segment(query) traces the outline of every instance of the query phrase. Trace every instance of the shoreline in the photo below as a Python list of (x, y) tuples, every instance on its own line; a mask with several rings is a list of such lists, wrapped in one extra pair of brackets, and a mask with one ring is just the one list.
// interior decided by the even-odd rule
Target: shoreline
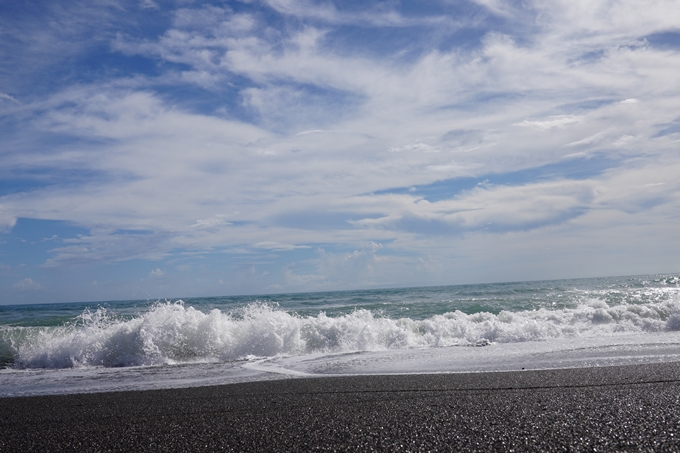
[(507, 372), (360, 376), (302, 378), (175, 389), (0, 398), (0, 451), (299, 451), (314, 450), (327, 451), (372, 450), (387, 451), (468, 450), (489, 451), (552, 451), (575, 450), (680, 451), (680, 361), (640, 365)]

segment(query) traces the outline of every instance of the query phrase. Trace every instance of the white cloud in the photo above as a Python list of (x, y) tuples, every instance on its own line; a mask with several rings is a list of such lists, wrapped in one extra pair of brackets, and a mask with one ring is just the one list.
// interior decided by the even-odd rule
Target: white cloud
[(15, 210), (8, 206), (9, 207), (4, 208), (2, 201), (0, 199), (0, 232), (9, 232), (13, 228), (17, 221), (16, 215), (12, 212)]
[(311, 248), (308, 246), (304, 246), (288, 244), (282, 244), (275, 242), (268, 242), (264, 241), (266, 242), (261, 242), (254, 244), (254, 247), (268, 250), (277, 251), (291, 251), (297, 249), (302, 249)]
[[(607, 140), (611, 136), (615, 129), (611, 129), (602, 131), (592, 135), (573, 142), (568, 143), (563, 146), (567, 147), (572, 147), (576, 146), (597, 144), (601, 143)], [(572, 155), (568, 155), (564, 157), (572, 157)]]
[(572, 125), (576, 124), (581, 120), (577, 117), (572, 115), (559, 115), (557, 116), (551, 116), (549, 119), (541, 121), (533, 121), (525, 120), (519, 123), (513, 124), (516, 126), (526, 127), (530, 127), (535, 128), (541, 130), (548, 130), (554, 128), (563, 128)]
[(510, 2), (503, 0), (473, 0), (473, 2), (485, 7), (491, 12), (497, 15), (505, 17), (509, 17), (513, 15), (513, 8)]
[(0, 92), (0, 103), (4, 101), (10, 101), (17, 104), (19, 103), (15, 98), (5, 93)]
[(388, 150), (391, 152), (439, 152), (439, 150), (426, 143), (416, 143), (398, 147), (393, 147)]
[(165, 273), (165, 272), (159, 268), (157, 268), (149, 272), (149, 277), (154, 278), (159, 278), (166, 274)]
[(394, 230), (402, 230), (418, 234), (439, 236), (446, 235), (458, 235), (471, 231), (504, 232), (517, 229), (522, 230), (539, 228), (547, 225), (566, 221), (582, 214), (593, 206), (592, 202), (594, 187), (591, 181), (559, 181), (518, 186), (480, 186), (451, 199), (432, 202), (409, 196), (402, 196), (398, 198), (374, 197), (374, 212), (382, 209), (387, 215), (382, 217), (365, 219), (354, 222), (356, 225), (368, 228), (386, 228)]
[(147, 9), (160, 9), (159, 5), (154, 1), (152, 0), (141, 0), (139, 3), (140, 8)]
[(165, 256), (171, 248), (176, 248), (179, 244), (171, 235), (162, 230), (152, 234), (132, 234), (120, 235), (110, 230), (101, 230), (95, 229), (87, 236), (81, 236), (74, 238), (63, 239), (64, 246), (55, 248), (48, 251), (52, 256), (42, 266), (47, 268), (67, 266), (75, 266), (87, 264), (106, 262), (110, 263), (124, 261), (132, 259), (157, 260)]
[(340, 11), (330, 2), (321, 3), (305, 0), (266, 0), (267, 5), (283, 14), (296, 17), (300, 19), (310, 19), (332, 24), (344, 24), (386, 27), (406, 27), (420, 25), (429, 25), (446, 23), (450, 25), (453, 21), (443, 16), (433, 16), (418, 18), (404, 16), (384, 4), (374, 8), (363, 8), (357, 11)]
[(674, 19), (680, 12), (680, 5), (672, 0), (661, 0), (653, 2), (622, 1), (618, 2), (593, 2), (586, 0), (561, 0), (557, 1), (545, 0), (534, 0), (531, 5), (538, 10), (543, 23), (552, 26), (557, 36), (568, 37), (583, 45), (589, 40), (597, 41), (607, 37), (623, 40), (646, 35), (658, 31), (672, 30), (677, 28), (677, 24)]
[(21, 280), (13, 285), (13, 287), (21, 291), (34, 290), (38, 290), (42, 289), (42, 286), (38, 283), (34, 281), (30, 278), (23, 278), (25, 279)]
[(226, 220), (226, 215), (220, 214), (210, 218), (201, 220), (197, 220), (193, 225), (192, 223), (191, 228), (215, 228), (232, 225), (233, 224)]

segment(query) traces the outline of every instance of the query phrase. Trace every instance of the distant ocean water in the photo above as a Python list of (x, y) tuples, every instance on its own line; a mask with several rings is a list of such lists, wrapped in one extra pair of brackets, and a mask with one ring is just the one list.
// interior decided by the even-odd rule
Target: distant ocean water
[(678, 275), (639, 276), (431, 287), (248, 296), (29, 305), (0, 307), (0, 396), (193, 386), (299, 376), (431, 372), (486, 371), (584, 366), (680, 360), (680, 279)]

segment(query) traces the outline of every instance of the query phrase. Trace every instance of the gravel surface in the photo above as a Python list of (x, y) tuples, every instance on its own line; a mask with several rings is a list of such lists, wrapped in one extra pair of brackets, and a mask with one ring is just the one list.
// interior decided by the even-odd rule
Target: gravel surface
[(680, 363), (561, 370), (463, 374), (405, 375), (297, 379), (196, 388), (149, 391), (6, 398), (0, 399), (0, 452), (178, 451), (680, 451)]

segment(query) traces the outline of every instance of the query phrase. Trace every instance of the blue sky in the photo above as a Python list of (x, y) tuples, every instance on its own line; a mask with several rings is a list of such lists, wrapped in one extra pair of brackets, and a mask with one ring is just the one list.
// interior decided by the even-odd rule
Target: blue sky
[(92, 0), (3, 2), (0, 10), (0, 304), (226, 295), (680, 272), (680, 30), (678, 1), (495, 0), (351, 2), (270, 0), (233, 2)]

